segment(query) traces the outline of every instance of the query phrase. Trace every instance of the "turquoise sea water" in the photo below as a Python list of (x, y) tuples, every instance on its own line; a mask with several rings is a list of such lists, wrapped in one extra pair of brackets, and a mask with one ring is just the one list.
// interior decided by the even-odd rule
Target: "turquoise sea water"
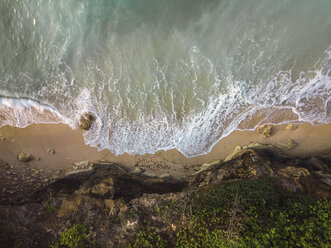
[[(259, 120), (270, 122), (307, 121), (316, 124), (331, 122), (331, 0), (157, 0), (0, 0), (0, 127), (7, 124), (23, 127), (32, 123), (44, 123), (64, 122), (75, 128), (80, 115), (86, 111), (94, 113), (97, 119), (91, 130), (85, 133), (85, 142), (101, 149), (108, 149), (116, 155), (126, 153), (141, 154), (176, 148), (188, 157), (207, 153), (217, 141), (236, 129), (250, 129), (259, 123), (250, 123), (251, 116), (257, 113), (263, 113)], [(291, 117), (279, 117), (279, 113), (285, 110), (292, 113)]]

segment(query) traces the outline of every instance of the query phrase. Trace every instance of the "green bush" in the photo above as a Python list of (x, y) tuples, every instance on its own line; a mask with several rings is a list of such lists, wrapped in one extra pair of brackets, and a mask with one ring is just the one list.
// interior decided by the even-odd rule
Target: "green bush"
[(185, 226), (177, 233), (177, 247), (328, 247), (331, 242), (331, 223), (330, 219), (331, 207), (330, 201), (317, 199), (310, 196), (297, 193), (285, 192), (277, 188), (275, 184), (275, 179), (271, 178), (265, 178), (253, 181), (235, 181), (210, 187), (199, 192), (198, 196), (194, 200), (193, 206), (194, 212), (192, 219), (191, 225)]
[(67, 231), (61, 234), (58, 242), (51, 244), (49, 244), (49, 248), (91, 248), (95, 247), (94, 245), (94, 241), (91, 241), (87, 239), (87, 235), (88, 231), (86, 227), (82, 224), (78, 224), (73, 226)]
[(155, 232), (149, 232), (141, 231), (137, 233), (136, 238), (136, 239), (133, 245), (128, 245), (128, 248), (151, 248), (155, 247), (160, 248), (167, 248), (168, 246), (168, 242), (161, 237), (160, 235)]
[(56, 212), (60, 207), (61, 206), (56, 205), (58, 206), (54, 206), (50, 205), (47, 203), (45, 209), (45, 210), (48, 214), (52, 214)]
[[(203, 247), (207, 248), (226, 247), (323, 247), (330, 247), (331, 239), (331, 201), (315, 198), (311, 196), (282, 190), (278, 187), (274, 178), (265, 178), (253, 181), (241, 180), (229, 182), (199, 190), (196, 196), (191, 201), (192, 214), (189, 218), (189, 223), (183, 224), (175, 234), (176, 240), (172, 246), (184, 248)], [(163, 244), (154, 242), (160, 234), (139, 232), (133, 247), (166, 247), (166, 241), (162, 240)]]

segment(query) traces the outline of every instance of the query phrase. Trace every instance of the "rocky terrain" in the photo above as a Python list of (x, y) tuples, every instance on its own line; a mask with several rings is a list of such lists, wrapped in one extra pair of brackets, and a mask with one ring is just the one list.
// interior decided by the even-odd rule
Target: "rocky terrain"
[[(282, 150), (291, 147), (290, 143), (278, 147), (257, 144), (237, 148), (226, 160), (202, 165), (199, 171), (188, 177), (176, 179), (165, 175), (159, 177), (143, 174), (142, 170), (129, 171), (115, 164), (105, 162), (85, 163), (78, 163), (73, 171), (64, 174), (60, 172), (55, 175), (43, 175), (42, 171), (30, 169), (28, 164), (24, 165), (24, 170), (19, 174), (4, 161), (0, 161), (1, 180), (6, 182), (1, 190), (0, 207), (0, 247), (195, 247), (186, 240), (187, 234), (202, 245), (199, 232), (192, 234), (192, 229), (187, 228), (196, 220), (196, 216), (203, 217), (209, 207), (220, 202), (228, 196), (224, 193), (218, 193), (216, 200), (202, 208), (205, 200), (197, 204), (195, 199), (202, 199), (206, 189), (241, 182), (257, 182), (254, 187), (263, 196), (264, 187), (268, 188), (272, 184), (272, 190), (283, 197), (286, 193), (306, 196), (325, 200), (328, 207), (323, 208), (327, 215), (323, 221), (326, 232), (330, 233), (330, 221), (331, 175), (331, 158), (313, 157), (303, 159), (293, 158), (282, 155)], [(231, 201), (233, 205), (230, 209), (241, 209), (236, 212), (230, 211), (229, 218), (220, 235), (228, 247), (236, 246), (231, 243), (241, 229), (247, 231), (245, 219), (251, 216), (240, 207), (245, 205), (239, 190)], [(75, 235), (81, 235), (81, 241), (71, 243), (65, 239)], [(220, 211), (207, 216), (211, 223), (218, 218)], [(257, 197), (257, 201), (268, 202), (268, 196)], [(327, 244), (331, 236), (315, 241)], [(248, 183), (242, 191), (248, 190), (248, 195), (253, 192)], [(208, 226), (207, 233), (216, 231), (215, 226)], [(219, 247), (209, 242), (205, 247)], [(64, 235), (68, 230), (73, 232), (68, 237)], [(204, 222), (200, 218), (199, 225)], [(244, 201), (250, 201), (251, 196)]]

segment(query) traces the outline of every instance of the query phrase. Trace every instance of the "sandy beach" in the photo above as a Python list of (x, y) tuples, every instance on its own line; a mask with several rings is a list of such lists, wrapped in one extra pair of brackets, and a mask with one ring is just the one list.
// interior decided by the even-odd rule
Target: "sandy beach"
[(9, 126), (5, 126), (0, 129), (1, 140), (0, 143), (0, 158), (5, 162), (19, 170), (23, 163), (17, 160), (17, 155), (21, 152), (31, 154), (34, 158), (29, 164), (30, 168), (41, 169), (47, 177), (56, 173), (62, 175), (68, 171), (72, 170), (76, 163), (87, 161), (93, 162), (98, 160), (116, 163), (130, 170), (134, 170), (140, 168), (147, 173), (158, 175), (169, 174), (174, 177), (182, 177), (193, 173), (198, 170), (202, 164), (211, 162), (222, 159), (231, 154), (236, 146), (242, 146), (255, 143), (278, 145), (287, 143), (289, 138), (298, 145), (291, 150), (283, 151), (293, 156), (306, 157), (314, 155), (331, 156), (331, 124), (313, 126), (307, 123), (303, 123), (293, 130), (287, 130), (285, 125), (274, 125), (272, 129), (272, 136), (266, 137), (253, 131), (234, 131), (227, 137), (218, 142), (209, 154), (191, 158), (187, 158), (175, 149), (167, 151), (159, 151), (155, 154), (137, 155), (134, 156), (127, 154), (116, 156), (107, 150), (98, 152), (96, 148), (85, 144), (83, 134), (84, 131), (79, 129), (73, 130), (69, 126), (62, 124), (34, 124), (24, 128), (20, 128)]

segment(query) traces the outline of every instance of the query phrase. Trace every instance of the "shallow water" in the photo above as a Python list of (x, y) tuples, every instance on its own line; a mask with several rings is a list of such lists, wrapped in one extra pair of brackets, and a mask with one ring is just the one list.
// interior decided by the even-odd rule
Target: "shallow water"
[[(76, 128), (78, 116), (87, 111), (92, 112), (98, 117), (91, 130), (85, 133), (85, 142), (101, 149), (108, 149), (116, 155), (124, 153), (141, 154), (176, 148), (188, 157), (207, 153), (217, 141), (236, 129), (250, 129), (262, 121), (270, 122), (305, 121), (315, 124), (331, 122), (331, 14), (331, 0), (285, 0), (240, 0), (140, 0), (34, 0), (0, 0), (0, 97), (0, 125), (13, 125), (23, 127), (32, 123), (63, 122)], [(254, 118), (258, 114), (261, 118)]]

